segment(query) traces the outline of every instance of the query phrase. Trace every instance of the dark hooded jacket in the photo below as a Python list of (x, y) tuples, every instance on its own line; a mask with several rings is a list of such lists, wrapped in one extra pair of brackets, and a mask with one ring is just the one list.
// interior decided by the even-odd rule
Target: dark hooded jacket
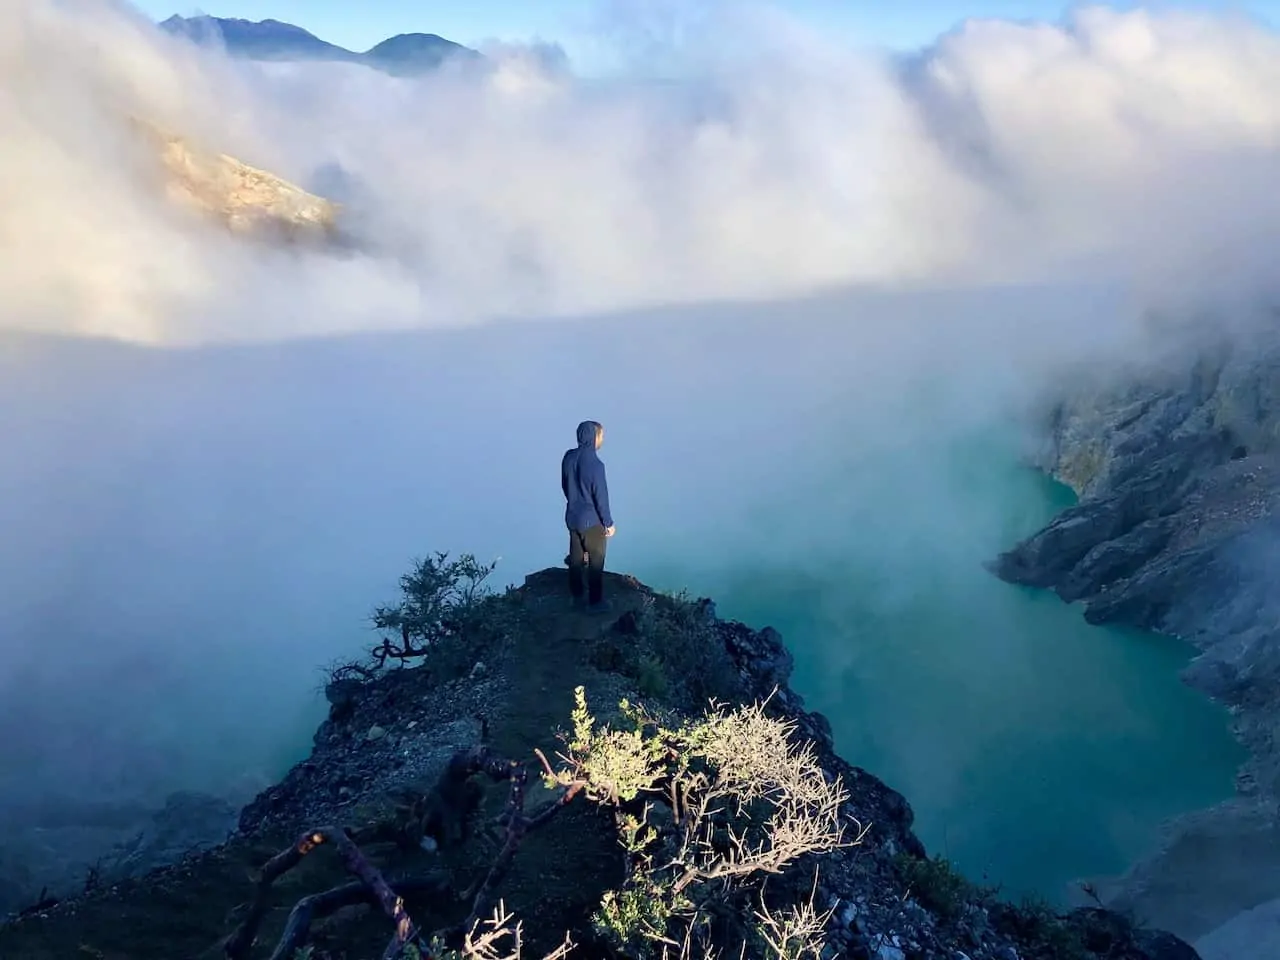
[(585, 531), (595, 526), (613, 527), (604, 465), (597, 455), (595, 444), (599, 424), (593, 421), (583, 421), (577, 428), (578, 448), (567, 450), (562, 459), (562, 489), (566, 498), (565, 522), (570, 531)]

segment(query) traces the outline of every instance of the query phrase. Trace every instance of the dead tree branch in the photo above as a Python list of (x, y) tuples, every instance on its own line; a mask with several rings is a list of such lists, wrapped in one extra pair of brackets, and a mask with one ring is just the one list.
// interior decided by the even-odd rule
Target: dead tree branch
[[(302, 898), (293, 908), (270, 960), (288, 960), (305, 943), (312, 923), (346, 906), (364, 902), (379, 906), (395, 925), (395, 932), (384, 953), (385, 960), (401, 956), (407, 943), (415, 945), (427, 956), (424, 940), (404, 909), (403, 896), (424, 892), (444, 897), (449, 893), (447, 882), (440, 876), (410, 877), (390, 884), (356, 845), (363, 835), (328, 825), (304, 832), (293, 845), (270, 859), (259, 872), (254, 898), (244, 920), (222, 945), (226, 960), (246, 960), (270, 906), (273, 884), (319, 846), (328, 843), (337, 850), (346, 869), (357, 881)], [(510, 794), (501, 819), (506, 827), (503, 845), (483, 879), (460, 898), (472, 898), (472, 908), (465, 922), (442, 935), (447, 942), (460, 943), (492, 907), (497, 889), (509, 871), (520, 844), (529, 831), (543, 825), (578, 793), (581, 787), (564, 790), (558, 799), (531, 819), (523, 813), (529, 772), (522, 763), (494, 756), (486, 745), (454, 754), (441, 776), (440, 785), (462, 783), (475, 774), (484, 774), (494, 781), (510, 781)]]
[[(292, 960), (298, 950), (305, 945), (312, 924), (346, 907), (365, 903), (376, 906), (377, 900), (363, 881), (356, 881), (302, 898), (291, 911), (280, 939), (269, 960)], [(441, 875), (411, 877), (389, 882), (391, 888), (398, 897), (426, 893), (444, 896), (448, 894), (448, 880)]]
[(395, 925), (392, 943), (401, 946), (417, 939), (418, 933), (404, 909), (403, 900), (389, 886), (379, 870), (369, 861), (343, 829), (326, 826), (304, 832), (293, 845), (267, 862), (261, 870), (253, 902), (244, 921), (224, 944), (224, 953), (228, 960), (244, 960), (256, 939), (258, 930), (269, 908), (272, 884), (281, 876), (296, 866), (312, 851), (327, 842), (335, 847), (347, 870), (360, 881)]
[[(526, 832), (545, 825), (581, 792), (589, 783), (580, 779), (570, 783), (559, 791), (555, 800), (545, 805), (535, 813), (525, 816), (525, 826)], [(554, 780), (556, 776), (542, 751), (535, 747), (534, 752), (548, 778)], [(492, 821), (498, 826), (506, 827), (509, 823), (511, 814), (509, 808)]]
[(506, 810), (507, 824), (505, 841), (498, 855), (474, 896), (472, 910), (463, 924), (464, 929), (470, 930), (479, 922), (481, 914), (489, 910), (495, 890), (509, 870), (517, 850), (527, 831), (529, 823), (523, 812), (528, 774), (523, 765), (513, 761), (509, 764), (510, 792)]

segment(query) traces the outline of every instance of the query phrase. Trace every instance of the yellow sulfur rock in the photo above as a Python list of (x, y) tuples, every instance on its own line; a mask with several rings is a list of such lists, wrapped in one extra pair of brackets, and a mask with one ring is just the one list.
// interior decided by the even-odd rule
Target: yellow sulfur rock
[(200, 151), (184, 138), (159, 130), (148, 124), (138, 123), (158, 144), (160, 158), (169, 175), (165, 190), (172, 200), (203, 215), (216, 219), (236, 233), (252, 234), (269, 233), (295, 238), (328, 236), (336, 229), (337, 204), (313, 194), (271, 173), (248, 165), (226, 154)]

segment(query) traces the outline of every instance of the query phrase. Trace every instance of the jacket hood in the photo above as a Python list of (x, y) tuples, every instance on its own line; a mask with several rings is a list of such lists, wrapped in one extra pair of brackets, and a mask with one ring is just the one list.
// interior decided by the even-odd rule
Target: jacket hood
[(595, 445), (595, 439), (600, 428), (600, 424), (594, 421), (587, 420), (580, 423), (577, 428), (577, 441), (579, 447), (588, 447), (594, 449)]

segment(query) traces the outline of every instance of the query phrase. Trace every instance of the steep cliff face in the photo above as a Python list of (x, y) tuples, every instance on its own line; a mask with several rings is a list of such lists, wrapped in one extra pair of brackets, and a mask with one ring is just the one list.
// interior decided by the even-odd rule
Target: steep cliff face
[[(1198, 687), (1247, 713), (1280, 705), (1280, 599), (1271, 576), (1280, 557), (1280, 521), (1274, 508), (1280, 499), (1280, 349), (1267, 352), (1242, 347), (1219, 349), (1179, 373), (1159, 372), (1104, 393), (1070, 399), (1052, 411), (1046, 443), (1037, 457), (1039, 467), (1075, 489), (1081, 500), (1044, 529), (997, 559), (996, 571), (1008, 581), (1053, 589), (1069, 602), (1082, 602), (1089, 622), (1127, 624), (1185, 638), (1203, 652), (1188, 676)], [(1275, 747), (1261, 730), (1245, 730), (1260, 760), (1246, 789), (1280, 793), (1280, 766), (1271, 755)]]
[[(1231, 707), (1238, 735), (1252, 755), (1238, 779), (1240, 799), (1211, 814), (1186, 819), (1172, 831), (1165, 854), (1136, 868), (1116, 895), (1125, 906), (1134, 906), (1186, 935), (1199, 935), (1234, 914), (1280, 894), (1280, 822), (1275, 811), (1280, 786), (1280, 591), (1275, 590), (1280, 551), (1280, 351), (1269, 336), (1255, 334), (1232, 343), (1197, 350), (1196, 359), (1118, 375), (1102, 390), (1094, 382), (1054, 408), (1045, 423), (1045, 441), (1034, 457), (1038, 467), (1077, 490), (1080, 500), (1041, 531), (998, 558), (993, 567), (1005, 580), (1055, 590), (1065, 601), (1082, 603), (1089, 622), (1126, 624), (1184, 638), (1202, 652), (1186, 670), (1187, 682)], [(1186, 872), (1199, 864), (1200, 884)], [(1196, 894), (1212, 884), (1213, 896)]]

